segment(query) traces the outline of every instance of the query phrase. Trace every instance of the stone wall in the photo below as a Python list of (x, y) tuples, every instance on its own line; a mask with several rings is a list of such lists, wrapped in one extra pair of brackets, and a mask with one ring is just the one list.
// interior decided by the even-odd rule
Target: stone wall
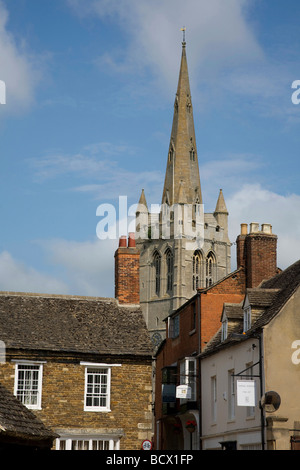
[[(66, 356), (63, 358), (56, 355), (45, 354), (44, 357), (26, 354), (7, 352), (6, 362), (0, 365), (0, 382), (10, 391), (14, 393), (15, 365), (17, 360), (39, 360), (46, 361), (43, 365), (42, 400), (42, 410), (32, 410), (43, 422), (47, 426), (59, 434), (60, 430), (71, 430), (78, 429), (84, 432), (90, 432), (101, 429), (103, 433), (110, 434), (114, 432), (121, 434), (120, 450), (140, 450), (142, 440), (152, 438), (152, 419), (151, 406), (152, 396), (151, 392), (152, 388), (151, 383), (152, 366), (150, 360), (121, 358), (87, 358)], [(111, 387), (110, 412), (98, 412), (84, 411), (85, 366), (80, 364), (80, 361), (103, 363), (118, 363), (122, 366), (112, 366), (111, 379)]]

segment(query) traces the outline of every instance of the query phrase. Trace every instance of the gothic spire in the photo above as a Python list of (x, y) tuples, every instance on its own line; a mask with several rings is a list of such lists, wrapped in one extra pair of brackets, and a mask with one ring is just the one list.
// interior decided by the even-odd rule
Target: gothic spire
[[(197, 203), (202, 203), (202, 198), (199, 171), (192, 105), (186, 51), (186, 43), (184, 39), (182, 43), (182, 52), (178, 84), (177, 91), (175, 99), (173, 121), (169, 149), (163, 194), (162, 199), (162, 204), (168, 201), (170, 205), (179, 203), (179, 196), (182, 203), (190, 204)], [(182, 201), (182, 192), (180, 189), (184, 184), (185, 201)]]

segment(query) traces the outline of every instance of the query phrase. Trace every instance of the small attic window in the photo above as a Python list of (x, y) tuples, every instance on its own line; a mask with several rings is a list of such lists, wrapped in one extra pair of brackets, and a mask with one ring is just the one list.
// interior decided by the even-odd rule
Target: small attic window
[(226, 317), (225, 321), (224, 319), (222, 323), (221, 336), (221, 340), (224, 341), (227, 339), (228, 333), (228, 320)]
[(244, 309), (244, 332), (245, 332), (251, 328), (251, 307), (249, 306)]

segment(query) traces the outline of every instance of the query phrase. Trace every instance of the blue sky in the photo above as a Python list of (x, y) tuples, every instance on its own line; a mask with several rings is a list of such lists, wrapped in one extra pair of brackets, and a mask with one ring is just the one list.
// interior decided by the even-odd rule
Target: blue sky
[[(0, 104), (0, 128), (1, 182), (0, 290), (27, 291), (85, 295), (114, 296), (113, 256), (117, 240), (98, 240), (96, 208), (106, 202), (118, 208), (118, 196), (127, 196), (128, 207), (137, 202), (143, 187), (149, 204), (160, 203), (164, 178), (181, 53), (182, 27), (186, 27), (187, 52), (205, 213), (213, 211), (221, 187), (230, 213), (230, 238), (234, 243), (242, 222), (271, 223), (278, 238), (278, 264), (282, 269), (300, 258), (300, 200), (299, 177), (300, 106), (292, 103), (292, 81), (300, 80), (299, 41), (300, 4), (295, 0), (185, 0), (52, 0), (48, 2), (37, 0), (0, 0), (0, 79), (6, 83), (6, 104)], [(233, 244), (233, 269), (235, 257)]]

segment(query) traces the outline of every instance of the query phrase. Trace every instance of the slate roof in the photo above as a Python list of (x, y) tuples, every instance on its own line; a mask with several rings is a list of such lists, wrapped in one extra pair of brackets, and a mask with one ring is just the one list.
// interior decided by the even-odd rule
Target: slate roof
[(246, 293), (249, 300), (250, 305), (254, 307), (263, 307), (261, 308), (269, 307), (274, 301), (277, 295), (280, 291), (280, 289), (271, 289), (259, 288), (260, 287), (256, 288), (247, 289)]
[(243, 311), (241, 303), (240, 304), (228, 303), (224, 303), (223, 311), (222, 315), (225, 314), (228, 319), (239, 319), (243, 318)]
[[(289, 299), (300, 285), (300, 260), (267, 281), (263, 281), (259, 287), (254, 289), (248, 289), (247, 294), (249, 297), (251, 305), (255, 305), (263, 308), (263, 313), (259, 315), (251, 327), (244, 336), (245, 339), (259, 331), (262, 327), (266, 325), (278, 314)], [(232, 345), (237, 342), (230, 334), (225, 341), (221, 341), (221, 327), (216, 334), (209, 342), (199, 357), (204, 357), (207, 355), (212, 354), (216, 351)], [(243, 322), (241, 321), (236, 324), (234, 332), (240, 334), (243, 332)]]
[(152, 352), (150, 339), (142, 313), (138, 306), (122, 306), (114, 299), (91, 297), (50, 295), (4, 292), (0, 292), (0, 338), (5, 344), (6, 348), (19, 348), (23, 349), (113, 355), (124, 355), (151, 356)]
[(11, 393), (0, 383), (0, 443), (3, 438), (13, 438), (25, 441), (29, 440), (40, 441), (53, 441), (54, 438), (59, 436), (49, 429), (28, 409)]

